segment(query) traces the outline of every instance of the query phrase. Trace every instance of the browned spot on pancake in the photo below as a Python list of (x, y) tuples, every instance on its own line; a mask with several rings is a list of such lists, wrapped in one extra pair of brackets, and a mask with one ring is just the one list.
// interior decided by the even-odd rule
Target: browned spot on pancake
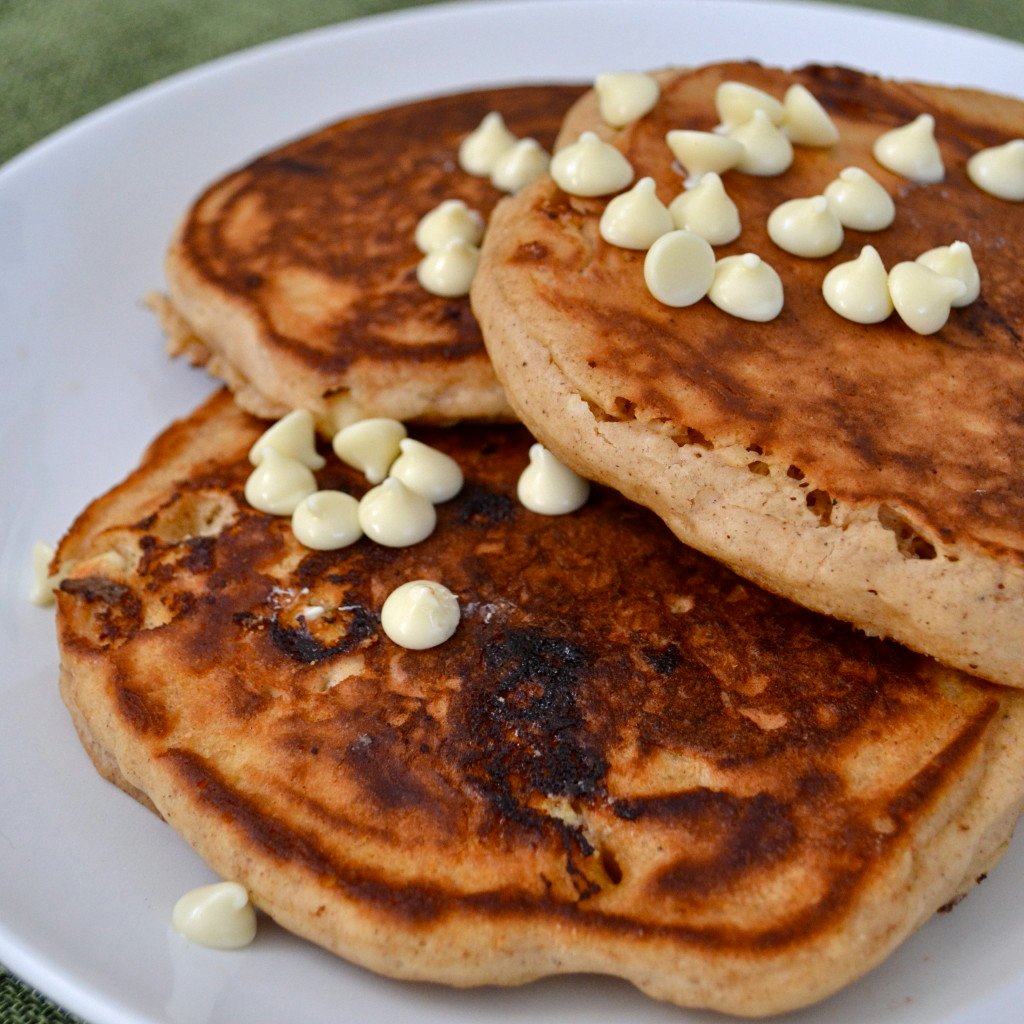
[(374, 736), (364, 733), (347, 746), (343, 754), (347, 768), (357, 775), (362, 786), (385, 813), (406, 807), (423, 808), (429, 814), (440, 809), (438, 804), (431, 800), (431, 789), (419, 783), (415, 769), (407, 763), (407, 753), (400, 745), (379, 735)]
[(312, 838), (303, 837), (264, 814), (199, 755), (189, 750), (172, 747), (163, 756), (193, 791), (194, 798), (212, 807), (232, 821), (236, 827), (245, 831), (263, 849), (275, 857), (301, 866), (326, 879), (336, 874), (335, 867)]
[(118, 708), (134, 732), (147, 736), (158, 737), (166, 736), (170, 730), (170, 720), (167, 710), (159, 699), (150, 693), (142, 693), (125, 685), (120, 685), (116, 691)]
[(544, 259), (549, 255), (550, 251), (547, 246), (537, 240), (520, 244), (513, 258), (514, 260), (525, 261), (532, 261)]
[(272, 699), (272, 692), (266, 688), (260, 688), (238, 675), (233, 675), (225, 686), (230, 710), (233, 716), (239, 719), (244, 720), (257, 718), (262, 712), (266, 711)]
[(946, 747), (889, 802), (887, 810), (898, 825), (905, 826), (932, 799), (943, 778), (956, 771), (956, 765), (964, 760), (983, 740), (983, 735), (986, 727), (999, 711), (998, 702), (993, 698), (980, 708), (958, 733), (953, 742)]
[[(705, 858), (677, 858), (657, 876), (656, 887), (674, 898), (695, 898), (716, 890), (731, 888), (740, 877), (778, 863), (790, 854), (798, 841), (799, 833), (789, 806), (766, 793), (747, 799), (707, 790), (696, 790), (669, 798), (672, 807), (659, 806), (655, 812), (670, 819), (675, 827), (686, 828), (700, 838), (695, 846), (705, 845), (708, 851)], [(627, 805), (630, 821), (644, 817), (645, 806), (658, 801), (641, 801)]]

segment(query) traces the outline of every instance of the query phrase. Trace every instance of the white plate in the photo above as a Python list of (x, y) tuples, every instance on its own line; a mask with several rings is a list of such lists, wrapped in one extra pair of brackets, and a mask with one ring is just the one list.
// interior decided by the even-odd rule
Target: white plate
[[(341, 115), (425, 93), (511, 80), (590, 78), (600, 71), (750, 56), (790, 65), (812, 60), (1011, 92), (1019, 90), (1024, 48), (988, 37), (894, 17), (799, 3), (625, 0), (442, 5), (317, 31), (216, 62), (140, 92), (72, 125), (0, 170), (0, 351), (4, 376), (0, 409), (0, 486), (4, 495), (0, 539), (0, 962), (89, 1020), (106, 1024), (299, 1021), (312, 1024), (354, 1017), (362, 1022), (583, 1021), (587, 1024), (722, 1019), (656, 1004), (615, 979), (552, 979), (519, 989), (462, 992), (383, 980), (348, 965), (266, 923), (252, 948), (223, 954), (188, 945), (169, 928), (170, 908), (181, 893), (213, 876), (168, 828), (95, 775), (59, 702), (52, 614), (28, 604), (30, 545), (35, 538), (55, 539), (88, 500), (118, 480), (136, 461), (144, 444), (172, 418), (187, 413), (213, 386), (203, 374), (165, 359), (160, 332), (140, 299), (161, 284), (161, 252), (178, 216), (204, 183), (265, 148)], [(801, 1022), (971, 1024), (1017, 1021), (1024, 998), (1024, 850), (1018, 841), (993, 876), (953, 913), (937, 917), (875, 972), (833, 999), (799, 1016)]]

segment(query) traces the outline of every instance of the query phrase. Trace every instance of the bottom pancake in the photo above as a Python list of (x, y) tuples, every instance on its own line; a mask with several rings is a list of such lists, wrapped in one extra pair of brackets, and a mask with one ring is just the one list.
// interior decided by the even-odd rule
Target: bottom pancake
[[(654, 997), (746, 1015), (780, 1012), (822, 998), (871, 968), (936, 910), (967, 890), (1004, 850), (1024, 797), (1024, 695), (984, 684), (768, 594), (679, 543), (650, 513), (601, 488), (577, 513), (551, 519), (528, 512), (514, 497), (531, 438), (519, 428), (480, 427), (416, 432), (460, 462), (467, 481), (459, 496), (438, 507), (437, 531), (414, 547), (392, 549), (364, 540), (335, 552), (302, 549), (285, 520), (258, 512), (244, 502), (248, 449), (264, 428), (220, 393), (154, 441), (138, 471), (83, 512), (60, 545), (58, 611), (63, 697), (99, 770), (162, 815), (221, 876), (246, 885), (255, 903), (287, 928), (383, 975), (460, 985), (514, 984), (555, 973), (599, 972), (623, 976)], [(463, 616), (451, 640), (425, 652), (399, 648), (380, 630), (380, 605), (395, 587), (413, 578), (437, 579), (458, 596)], [(361, 495), (366, 481), (331, 456), (317, 482)]]

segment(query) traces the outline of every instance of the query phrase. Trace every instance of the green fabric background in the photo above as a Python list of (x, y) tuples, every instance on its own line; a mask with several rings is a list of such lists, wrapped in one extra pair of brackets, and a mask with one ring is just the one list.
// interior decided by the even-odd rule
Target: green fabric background
[[(276, 4), (242, 0), (0, 0), (0, 163), (70, 121), (130, 91), (217, 56), (298, 31), (384, 11), (423, 5), (424, 0), (288, 0)], [(841, 0), (846, 5), (896, 11), (978, 29), (1024, 42), (1024, 4), (1019, 0), (862, 0), (857, 4)]]
[[(424, 5), (430, 0), (283, 0), (279, 4), (255, 0), (0, 0), (0, 163), (74, 119), (144, 85), (226, 53), (303, 30), (390, 10)], [(979, 30), (1024, 42), (1024, 1), (1014, 0), (836, 0), (843, 5), (895, 11)], [(0, 1024), (72, 1024), (75, 1019), (32, 992), (0, 967)]]

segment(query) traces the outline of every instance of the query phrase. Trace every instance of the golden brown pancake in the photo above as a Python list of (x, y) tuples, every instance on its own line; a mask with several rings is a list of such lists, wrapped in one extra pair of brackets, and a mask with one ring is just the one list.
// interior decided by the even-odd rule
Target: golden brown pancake
[(458, 144), (490, 110), (498, 110), (518, 137), (534, 137), (549, 150), (566, 109), (582, 90), (573, 86), (545, 85), (499, 88), (429, 99), (344, 120), (268, 153), (208, 187), (179, 225), (166, 259), (169, 302), (159, 302), (172, 353), (183, 353), (229, 383), (242, 405), (259, 416), (277, 417), (296, 407), (313, 411), (327, 432), (360, 417), (376, 415), (437, 421), (514, 418), (492, 372), (467, 298), (444, 299), (424, 291), (415, 277), (420, 254), (412, 238), (418, 220), (445, 199), (459, 198), (486, 216), (501, 195), (486, 178), (472, 177), (457, 166)]
[[(625, 153), (637, 176), (654, 176), (661, 201), (669, 203), (683, 187), (664, 137), (671, 128), (711, 129), (716, 123), (714, 93), (720, 81), (739, 80), (780, 98), (791, 83), (804, 83), (840, 129), (840, 142), (830, 150), (797, 146), (793, 167), (780, 177), (760, 178), (727, 171), (722, 180), (741, 212), (742, 235), (715, 255), (757, 252), (780, 273), (786, 306), (770, 323), (753, 323), (728, 315), (706, 300), (679, 310), (658, 303), (643, 284), (643, 254), (611, 246), (599, 237), (596, 225), (607, 200), (572, 199), (546, 178), (499, 205), (491, 220), (472, 297), (496, 370), (517, 413), (537, 437), (580, 473), (609, 484), (658, 513), (680, 537), (771, 590), (995, 681), (1024, 686), (1024, 288), (1024, 206), (985, 194), (966, 178), (965, 163), (975, 151), (1024, 135), (1024, 102), (982, 92), (883, 80), (843, 68), (810, 67), (790, 73), (753, 64), (725, 64), (665, 75), (661, 101), (648, 116), (618, 132), (601, 125), (592, 93), (568, 114), (561, 143), (594, 128)], [(883, 324), (857, 325), (830, 311), (821, 294), (825, 272), (873, 244), (888, 267), (955, 240), (968, 241), (981, 274), (981, 295), (932, 336), (917, 335), (894, 315)], [(769, 241), (765, 226), (768, 212), (787, 199), (817, 194), (848, 165), (866, 169), (895, 197), (896, 223), (880, 233), (848, 230), (836, 255), (815, 261), (789, 255)], [(932, 113), (947, 175), (940, 184), (920, 185), (886, 170), (871, 157), (876, 137), (923, 114)]]
[[(514, 488), (531, 440), (522, 428), (493, 426), (416, 432), (457, 459), (467, 477), (463, 492), (440, 508), (437, 532), (417, 546), (393, 550), (366, 541), (326, 554), (299, 547), (286, 520), (257, 512), (243, 501), (248, 449), (264, 427), (220, 393), (154, 441), (139, 469), (80, 515), (58, 551), (62, 693), (99, 771), (161, 814), (221, 876), (244, 883), (258, 905), (295, 933), (383, 974), (459, 985), (514, 984), (555, 973), (600, 972), (623, 976), (654, 997), (748, 1015), (781, 1011), (822, 998), (872, 967), (938, 908), (967, 891), (1003, 852), (1024, 795), (1024, 694), (986, 684), (764, 592), (679, 542), (651, 513), (600, 487), (577, 514), (541, 517), (518, 505)], [(453, 639), (431, 651), (404, 651), (381, 633), (379, 613), (386, 594), (411, 578), (438, 579), (459, 597), (463, 616)], [(317, 480), (361, 495), (366, 482), (331, 457)]]

